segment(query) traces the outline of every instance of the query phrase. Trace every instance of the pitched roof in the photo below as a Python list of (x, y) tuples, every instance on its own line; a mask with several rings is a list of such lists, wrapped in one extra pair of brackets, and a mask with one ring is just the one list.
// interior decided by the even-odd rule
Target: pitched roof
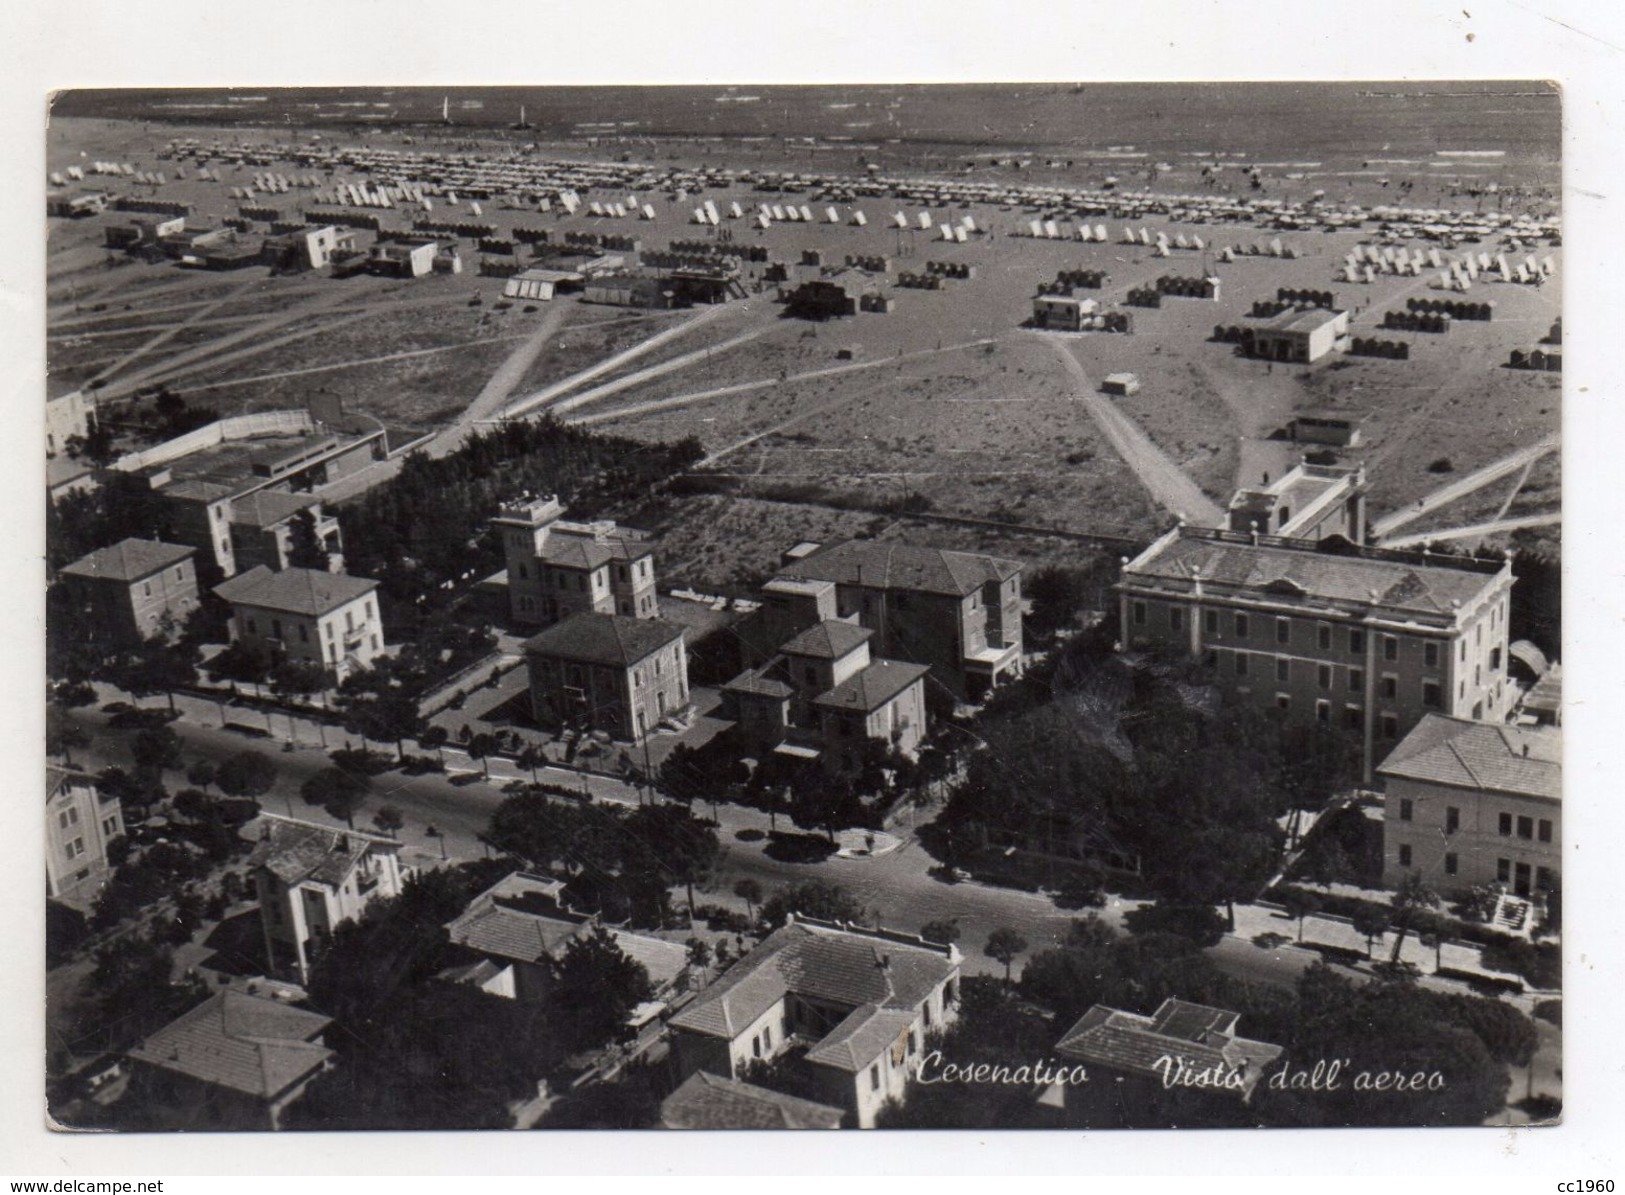
[(1438, 555), (1426, 561), (1417, 553), (1359, 549), (1352, 551), (1328, 551), (1309, 541), (1266, 541), (1253, 543), (1239, 533), (1221, 533), (1186, 527), (1160, 541), (1124, 570), (1124, 585), (1142, 579), (1175, 581), (1185, 585), (1199, 574), (1205, 592), (1216, 593), (1232, 588), (1256, 595), (1266, 591), (1288, 603), (1307, 600), (1379, 605), (1436, 615), (1453, 613), (1453, 603), (1467, 604), (1496, 582), (1500, 574)]
[(155, 540), (128, 538), (115, 545), (97, 550), (64, 567), (60, 572), (64, 575), (96, 580), (110, 580), (128, 583), (143, 579), (191, 557), (196, 550), (191, 546), (170, 544)]
[(1428, 713), (1377, 768), (1381, 775), (1498, 793), (1560, 799), (1562, 734), (1557, 729), (1490, 724)]
[(896, 1043), (901, 1035), (908, 1032), (915, 1018), (914, 1009), (885, 1009), (872, 1004), (864, 1004), (855, 1009), (827, 1035), (807, 1052), (806, 1061), (854, 1073), (860, 1072)]
[(1265, 330), (1277, 332), (1311, 332), (1336, 320), (1344, 312), (1323, 308), (1312, 308), (1308, 310), (1291, 310), (1278, 315), (1265, 324)]
[(844, 1114), (842, 1110), (736, 1080), (724, 1078), (702, 1071), (696, 1071), (661, 1103), (661, 1125), (669, 1129), (708, 1130), (733, 1129), (832, 1129), (840, 1127)]
[(1279, 1045), (1233, 1036), (1237, 1015), (1225, 1010), (1169, 999), (1150, 1017), (1096, 1005), (1065, 1033), (1055, 1047), (1056, 1053), (1116, 1071), (1163, 1078), (1165, 1069), (1177, 1061), (1194, 1070), (1212, 1069), (1242, 1074), (1242, 1094), (1249, 1092), (1262, 1076), (1264, 1068), (1284, 1051)]
[(360, 861), (373, 849), (396, 850), (402, 845), (399, 841), (380, 835), (288, 819), (275, 814), (263, 814), (262, 835), (246, 862), (249, 868), (265, 867), (286, 887), (309, 881), (333, 887), (341, 885)]
[(659, 991), (688, 967), (688, 952), (686, 947), (679, 943), (610, 927), (609, 932), (617, 947), (629, 958), (643, 965), (655, 990)]
[(853, 623), (834, 620), (825, 620), (797, 634), (779, 649), (785, 654), (824, 659), (842, 659), (873, 637), (874, 631)]
[(1022, 566), (1019, 562), (983, 554), (860, 540), (852, 540), (827, 546), (781, 568), (780, 576), (796, 579), (825, 580), (847, 585), (876, 589), (906, 590), (960, 597), (969, 595), (986, 583), (1002, 582), (1020, 573)]
[(660, 619), (642, 619), (615, 614), (581, 613), (532, 636), (524, 645), (527, 652), (569, 661), (626, 667), (638, 662), (683, 636), (687, 628), (680, 624)]
[(785, 663), (783, 656), (775, 656), (759, 668), (745, 670), (722, 686), (723, 691), (786, 700), (794, 696), (796, 689), (781, 678)]
[(653, 548), (648, 543), (616, 536), (600, 539), (571, 534), (553, 534), (546, 539), (539, 558), (549, 564), (565, 567), (591, 569), (614, 560), (628, 561), (636, 560), (652, 554)]
[(130, 1052), (130, 1058), (170, 1071), (267, 1100), (275, 1098), (297, 1082), (323, 1067), (334, 1052), (314, 1039), (330, 1024), (332, 1018), (233, 990), (221, 991), (147, 1038)]
[(875, 661), (834, 688), (816, 698), (814, 704), (821, 707), (870, 713), (884, 706), (929, 672), (928, 666), (885, 659)]
[(217, 586), (214, 592), (228, 602), (292, 614), (319, 617), (372, 592), (379, 585), (376, 580), (320, 570), (294, 567), (275, 572), (262, 565), (257, 566)]
[(958, 970), (946, 951), (923, 945), (913, 946), (874, 934), (836, 928), (805, 920), (796, 920), (774, 932), (681, 1011), (670, 1022), (673, 1027), (731, 1040), (790, 992), (855, 1009), (867, 1003), (886, 1009), (915, 1008)]

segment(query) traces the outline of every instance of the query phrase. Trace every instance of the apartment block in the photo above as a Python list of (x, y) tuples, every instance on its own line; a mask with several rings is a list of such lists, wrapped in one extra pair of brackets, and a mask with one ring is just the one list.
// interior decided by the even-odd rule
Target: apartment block
[(607, 521), (583, 523), (565, 520), (565, 510), (555, 496), (524, 497), (505, 505), (493, 521), (502, 537), (506, 558), (511, 615), (516, 622), (549, 626), (581, 613), (611, 614), (638, 619), (659, 618), (652, 545), (646, 533)]
[(109, 643), (130, 644), (161, 634), (167, 625), (179, 626), (199, 605), (193, 547), (132, 538), (84, 556), (60, 570), (59, 580), (85, 632)]
[(525, 643), (534, 716), (542, 725), (606, 732), (619, 741), (640, 742), (665, 719), (683, 716), (690, 703), (684, 626), (655, 618), (641, 618), (605, 613), (582, 613), (537, 634)]
[(304, 568), (289, 568), (276, 572), (258, 565), (217, 586), (213, 591), (232, 606), (231, 634), (234, 641), (260, 648), (274, 659), (291, 658), (319, 666), (338, 682), (356, 670), (368, 668), (385, 649), (385, 638), (376, 595), (377, 580)]

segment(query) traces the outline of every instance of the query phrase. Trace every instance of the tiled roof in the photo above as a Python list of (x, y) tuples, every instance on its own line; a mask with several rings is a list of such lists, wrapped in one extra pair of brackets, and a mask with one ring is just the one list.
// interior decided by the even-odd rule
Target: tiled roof
[(1561, 731), (1549, 728), (1529, 728), (1476, 722), (1428, 713), (1377, 769), (1381, 775), (1484, 791), (1561, 799)]
[(688, 965), (688, 949), (679, 943), (610, 927), (609, 932), (619, 949), (629, 958), (643, 965), (655, 990), (659, 990), (674, 980)]
[(958, 971), (943, 951), (909, 945), (857, 932), (834, 929), (797, 920), (774, 932), (672, 1019), (672, 1027), (731, 1040), (790, 992), (854, 1009), (866, 1003), (889, 1009), (916, 1008), (934, 989)]
[(231, 522), (262, 529), (271, 527), (286, 520), (301, 511), (318, 504), (320, 500), (312, 495), (272, 490), (259, 490), (231, 502)]
[(734, 692), (784, 700), (793, 697), (796, 689), (780, 677), (786, 664), (782, 656), (775, 656), (758, 669), (748, 669), (726, 683), (723, 687), (723, 692)]
[(527, 652), (568, 661), (626, 667), (638, 662), (683, 636), (686, 628), (680, 624), (660, 619), (641, 619), (615, 614), (581, 613), (543, 631), (525, 642)]
[(1497, 581), (1498, 574), (1450, 566), (1445, 556), (1423, 564), (1409, 554), (1395, 553), (1388, 559), (1318, 550), (1312, 542), (1289, 546), (1226, 541), (1206, 535), (1176, 535), (1148, 551), (1124, 571), (1124, 585), (1145, 578), (1191, 583), (1198, 573), (1206, 592), (1222, 592), (1228, 586), (1259, 596), (1266, 592), (1283, 601), (1329, 601), (1379, 605), (1437, 615), (1452, 613), (1454, 601), (1466, 605)]
[(548, 956), (581, 931), (584, 921), (569, 921), (537, 915), (503, 905), (492, 903), (472, 907), (447, 927), (451, 942), (486, 955), (525, 962), (536, 962)]
[(336, 828), (264, 814), (262, 818), (262, 836), (247, 859), (249, 868), (265, 867), (286, 887), (309, 881), (332, 887), (341, 885), (360, 861), (373, 849), (397, 850), (402, 844), (396, 840), (370, 833)]
[(874, 589), (904, 590), (962, 597), (969, 595), (988, 583), (1002, 582), (1021, 572), (1021, 563), (982, 554), (859, 540), (852, 540), (825, 547), (780, 569), (781, 577), (822, 580)]
[(821, 707), (868, 713), (878, 710), (928, 673), (929, 666), (882, 659), (875, 661), (834, 688), (816, 698), (814, 703)]
[(612, 561), (627, 561), (636, 560), (652, 554), (652, 547), (648, 544), (614, 538), (603, 541), (574, 535), (551, 535), (545, 542), (540, 557), (546, 563), (563, 567), (591, 569)]
[(332, 1021), (328, 1017), (229, 989), (219, 993), (150, 1036), (130, 1053), (131, 1059), (263, 1099), (271, 1100), (324, 1065), (334, 1052), (315, 1040)]
[(341, 607), (371, 592), (379, 585), (376, 580), (304, 568), (290, 568), (274, 572), (262, 565), (257, 566), (217, 586), (214, 592), (228, 602), (291, 614), (318, 617)]
[(196, 549), (190, 546), (170, 544), (154, 540), (128, 538), (115, 545), (97, 550), (64, 567), (60, 572), (64, 575), (99, 580), (112, 580), (127, 583), (138, 581), (191, 557)]
[(224, 485), (197, 478), (183, 478), (161, 488), (158, 492), (164, 497), (210, 502), (226, 497), (238, 492), (238, 488)]
[(1246, 1077), (1243, 1092), (1250, 1091), (1261, 1077), (1265, 1066), (1283, 1053), (1280, 1046), (1234, 1036), (1224, 1029), (1201, 1029), (1202, 1024), (1235, 1026), (1235, 1013), (1174, 1000), (1166, 1001), (1151, 1018), (1096, 1004), (1065, 1033), (1055, 1048), (1057, 1053), (1114, 1071), (1162, 1078), (1171, 1059), (1193, 1069), (1243, 1070)]
[(842, 659), (872, 638), (874, 631), (854, 623), (832, 620), (825, 620), (800, 633), (784, 644), (780, 649), (784, 654), (824, 659)]
[(832, 1129), (840, 1127), (844, 1115), (843, 1110), (699, 1070), (692, 1075), (663, 1101), (661, 1107), (661, 1125), (669, 1129), (706, 1130), (739, 1129)]
[(886, 1051), (896, 1044), (901, 1035), (908, 1032), (917, 1013), (912, 1009), (884, 1009), (872, 1004), (865, 1004), (854, 1010), (806, 1054), (807, 1061), (853, 1073), (860, 1072)]

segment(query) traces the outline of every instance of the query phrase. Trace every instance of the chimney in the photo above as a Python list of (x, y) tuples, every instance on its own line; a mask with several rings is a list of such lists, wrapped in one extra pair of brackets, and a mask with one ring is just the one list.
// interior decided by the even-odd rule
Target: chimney
[(1527, 759), (1529, 754), (1529, 747), (1527, 742), (1522, 743), (1522, 757)]

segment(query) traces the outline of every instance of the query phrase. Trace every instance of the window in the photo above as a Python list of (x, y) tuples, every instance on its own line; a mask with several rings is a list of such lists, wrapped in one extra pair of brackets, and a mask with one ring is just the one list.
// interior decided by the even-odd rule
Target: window
[(246, 620), (247, 629), (249, 633), (256, 635), (258, 634), (256, 620), (250, 618)]
[(1237, 677), (1244, 677), (1248, 675), (1248, 655), (1244, 652), (1236, 652), (1234, 655), (1234, 672)]
[(300, 623), (298, 626), (300, 641), (303, 643), (309, 643), (308, 629), (306, 624)]
[(143, 582), (143, 592), (144, 596), (151, 596), (151, 584), (149, 580), (148, 582)]
[(1349, 669), (1347, 676), (1347, 687), (1349, 692), (1362, 692), (1364, 687), (1364, 673), (1362, 669)]
[(518, 563), (518, 574), (520, 578), (528, 580), (528, 572), (527, 565), (523, 562)]
[(1425, 681), (1422, 688), (1422, 700), (1424, 705), (1433, 708), (1439, 708), (1442, 704), (1442, 697), (1440, 687), (1436, 681)]
[(1328, 690), (1332, 688), (1332, 670), (1330, 665), (1323, 664), (1318, 666), (1317, 673), (1319, 687), (1323, 690)]
[(1383, 656), (1386, 661), (1397, 661), (1398, 657), (1398, 642), (1396, 637), (1388, 635), (1383, 636)]
[(1551, 821), (1547, 819), (1540, 819), (1538, 823), (1538, 841), (1545, 843), (1551, 843), (1553, 836), (1553, 825)]
[(1454, 853), (1446, 853), (1444, 857), (1444, 869), (1446, 874), (1454, 876), (1458, 873), (1458, 856)]
[(1290, 711), (1290, 696), (1285, 693), (1277, 693), (1275, 698), (1277, 709), (1284, 711)]
[(1141, 601), (1135, 601), (1132, 605), (1132, 616), (1133, 624), (1137, 626), (1144, 626), (1147, 620), (1145, 603)]
[(762, 1054), (762, 1049), (760, 1035), (752, 1037), (752, 1051), (755, 1058), (760, 1058)]
[(1219, 633), (1219, 615), (1217, 611), (1205, 611), (1204, 620), (1205, 629), (1206, 633), (1215, 635)]
[(871, 1089), (878, 1091), (881, 1085), (879, 1064), (875, 1063), (870, 1069)]
[(1493, 671), (1499, 670), (1501, 666), (1501, 651), (1500, 647), (1494, 647), (1490, 654), (1490, 666)]
[(1408, 868), (1412, 865), (1412, 856), (1410, 844), (1401, 844), (1398, 848), (1398, 857), (1399, 867)]
[(1389, 699), (1397, 699), (1397, 683), (1398, 679), (1395, 674), (1384, 674), (1382, 677), (1382, 697)]
[(1410, 799), (1400, 799), (1398, 813), (1400, 820), (1407, 821), (1413, 820), (1414, 808), (1414, 802)]
[(175, 578), (178, 582), (183, 579), (183, 570), (178, 566), (175, 571)]
[(1248, 636), (1248, 617), (1244, 614), (1237, 614), (1234, 618), (1234, 632), (1236, 637), (1244, 639)]
[(1332, 643), (1332, 630), (1330, 626), (1326, 624), (1317, 624), (1317, 644), (1320, 650), (1326, 651), (1331, 649)]
[(1168, 613), (1169, 629), (1175, 633), (1180, 633), (1183, 629), (1183, 610), (1178, 607), (1170, 607)]
[(1526, 840), (1532, 839), (1534, 835), (1534, 827), (1532, 818), (1520, 815), (1517, 819), (1517, 837)]
[(1317, 700), (1316, 705), (1316, 717), (1317, 721), (1323, 724), (1330, 724), (1330, 703), (1323, 700)]
[(1498, 820), (1498, 831), (1499, 835), (1504, 837), (1512, 835), (1512, 815), (1509, 813), (1500, 813)]
[(101, 826), (104, 838), (110, 838), (116, 836), (119, 831), (118, 822), (116, 818), (109, 818), (103, 819)]
[(1278, 682), (1284, 683), (1289, 682), (1290, 678), (1291, 662), (1289, 657), (1277, 657), (1276, 662), (1276, 678)]
[(1215, 649), (1208, 648), (1204, 653), (1203, 660), (1204, 666), (1211, 668), (1216, 667), (1218, 657)]
[(1381, 719), (1381, 727), (1384, 740), (1396, 740), (1399, 734), (1397, 717), (1392, 714), (1382, 714)]
[(762, 1034), (763, 1046), (764, 1050), (771, 1050), (772, 1046), (772, 1035), (770, 1026), (764, 1026)]
[(1535, 885), (1538, 890), (1549, 891), (1555, 887), (1553, 873), (1547, 868), (1537, 866), (1535, 870)]
[(1291, 623), (1290, 619), (1280, 618), (1276, 622), (1276, 642), (1283, 644), (1289, 644), (1291, 640)]
[(1505, 883), (1510, 881), (1511, 877), (1511, 862), (1507, 859), (1502, 858), (1497, 860), (1497, 878), (1499, 882)]
[(1359, 731), (1363, 725), (1363, 712), (1360, 706), (1346, 705), (1344, 713), (1344, 727), (1349, 730)]
[(1427, 668), (1437, 668), (1439, 665), (1439, 652), (1437, 643), (1429, 642), (1424, 645), (1424, 663)]
[(1445, 830), (1446, 834), (1454, 834), (1459, 830), (1460, 820), (1460, 811), (1458, 807), (1449, 806), (1446, 810), (1446, 821)]
[(1363, 654), (1365, 650), (1365, 631), (1350, 629), (1349, 634), (1349, 649), (1352, 654)]

